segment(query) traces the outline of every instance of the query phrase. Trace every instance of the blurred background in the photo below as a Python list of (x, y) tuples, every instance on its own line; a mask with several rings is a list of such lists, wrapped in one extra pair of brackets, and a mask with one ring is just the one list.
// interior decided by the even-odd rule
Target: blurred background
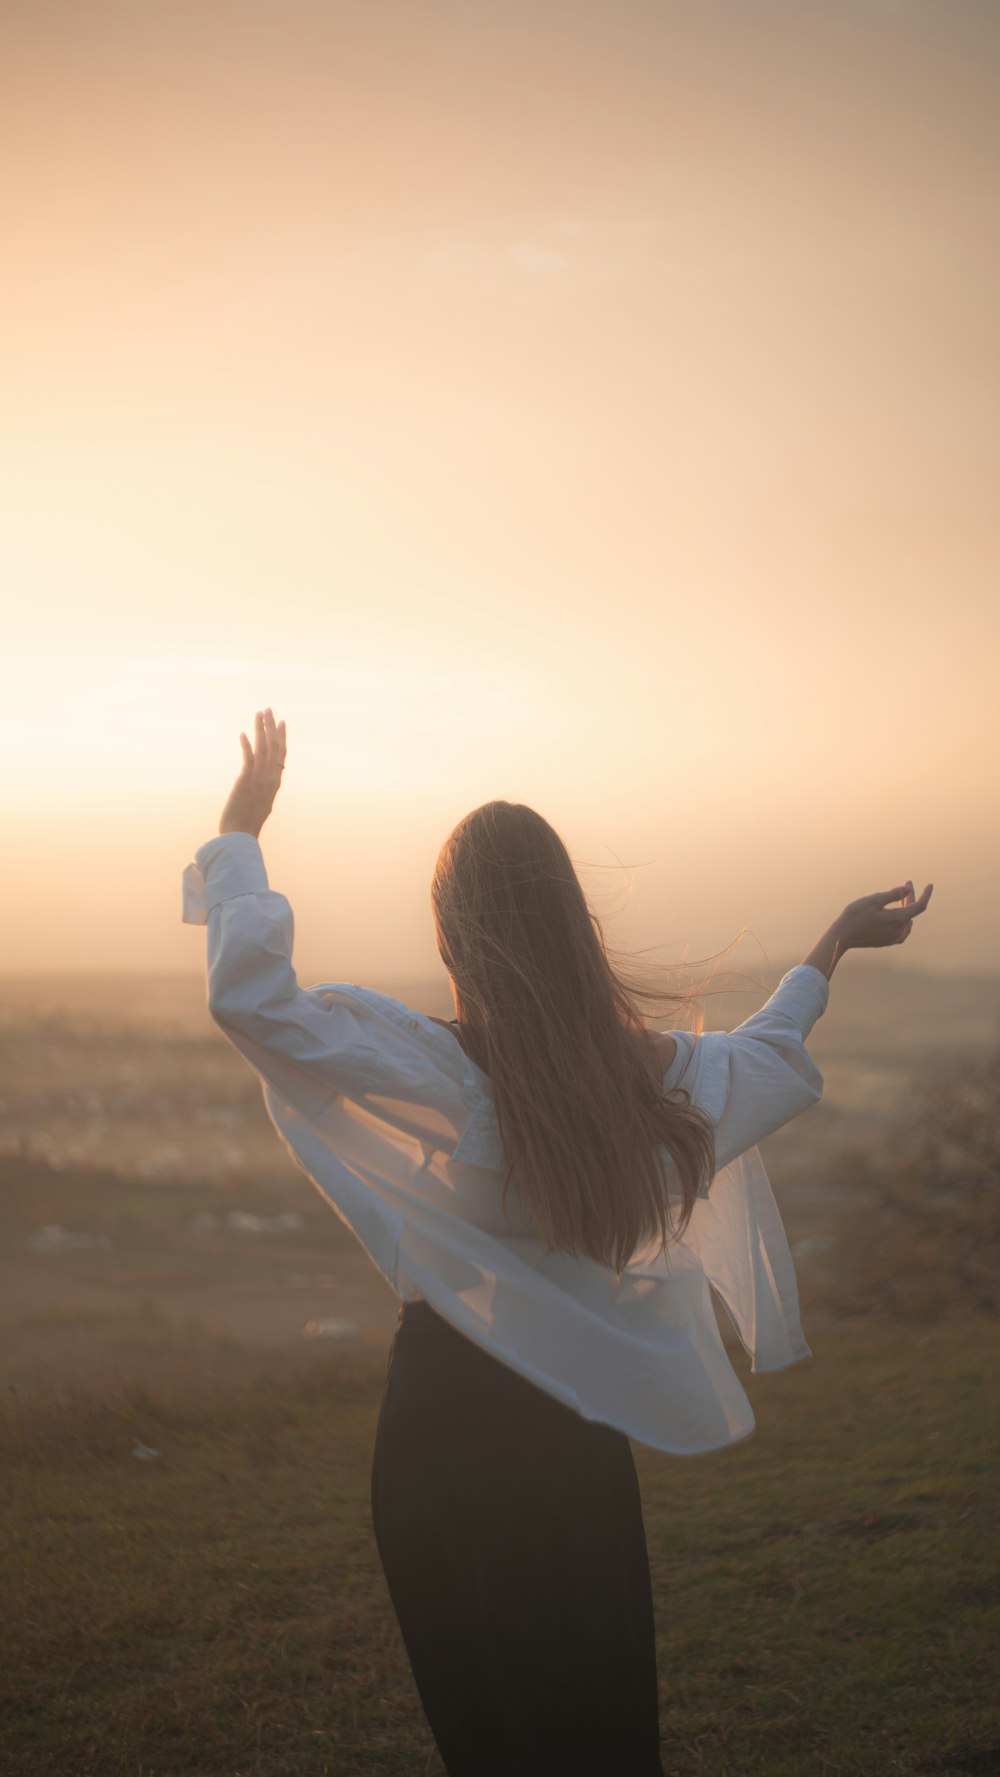
[(288, 768), (263, 844), (270, 880), (293, 904), (300, 981), (362, 981), (439, 1016), (452, 1007), (434, 942), (428, 887), (439, 845), (463, 812), (496, 795), (532, 804), (561, 831), (611, 944), (660, 964), (694, 963), (727, 947), (732, 996), (708, 999), (710, 1024), (746, 1017), (849, 899), (912, 878), (936, 893), (904, 950), (849, 957), (813, 1043), (828, 1075), (824, 1105), (773, 1144), (796, 1220), (836, 1128), (867, 1137), (921, 1055), (990, 1044), (998, 1033), (997, 851), (1000, 292), (998, 14), (985, 6), (850, 0), (675, 6), (391, 4), (65, 5), (4, 9), (1, 578), (6, 590), (0, 741), (8, 759), (1, 1011), (6, 1045), (0, 1148), (61, 1166), (98, 1163), (124, 1170), (139, 1194), (200, 1174), (281, 1192), (294, 1184), (251, 1075), (207, 1020), (203, 930), (180, 923), (180, 872), (217, 824), (258, 706), (287, 721)]
[[(264, 1374), (332, 1381), (370, 1358), (375, 1391), (399, 1305), (270, 1128), (256, 1079), (207, 1018), (203, 929), (181, 925), (181, 870), (216, 827), (257, 708), (270, 704), (289, 734), (285, 783), (261, 839), (271, 881), (293, 904), (299, 980), (363, 982), (443, 1017), (452, 1003), (434, 943), (428, 887), (440, 843), (465, 811), (494, 796), (532, 804), (558, 828), (612, 945), (678, 966), (736, 944), (706, 1022), (729, 1029), (756, 1008), (848, 900), (910, 878), (936, 891), (905, 948), (847, 957), (810, 1045), (827, 1081), (823, 1102), (764, 1146), (798, 1265), (806, 1336), (819, 1347), (839, 1329), (955, 1323), (962, 1345), (948, 1375), (975, 1374), (996, 1309), (1000, 959), (996, 943), (1000, 456), (1000, 12), (985, 0), (626, 0), (154, 3), (9, 0), (0, 13), (0, 587), (0, 746), (7, 764), (0, 964), (0, 1319), (3, 1378), (28, 1456), (58, 1447), (22, 1427), (50, 1408), (82, 1454), (102, 1411), (141, 1446), (164, 1403)], [(68, 1726), (59, 1769), (76, 1770)]]
[(269, 703), (288, 726), (287, 782), (265, 842), (273, 881), (294, 901), (302, 970), (315, 979), (413, 979), (436, 971), (427, 889), (438, 845), (465, 810), (495, 795), (533, 803), (560, 829), (604, 908), (620, 901), (619, 862), (637, 871), (621, 933), (638, 942), (713, 951), (745, 925), (770, 959), (807, 947), (846, 898), (905, 880), (936, 881), (935, 914), (900, 966), (995, 970), (998, 384), (997, 11), (985, 5), (872, 0), (512, 5), (450, 3), (59, 4), (3, 7), (2, 576), (6, 598), (0, 741), (15, 764), (6, 793), (7, 906), (0, 969), (19, 974), (106, 968), (196, 974), (199, 937), (178, 924), (178, 871), (216, 824), (254, 709)]

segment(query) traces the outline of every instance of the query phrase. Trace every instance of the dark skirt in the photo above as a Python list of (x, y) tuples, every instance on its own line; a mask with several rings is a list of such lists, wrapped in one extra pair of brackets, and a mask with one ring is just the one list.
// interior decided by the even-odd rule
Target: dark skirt
[(372, 1516), (379, 1555), (418, 1691), (448, 1777), (661, 1777), (652, 1591), (639, 1488), (628, 1437), (610, 1426), (587, 1421), (459, 1334), (422, 1299), (402, 1305), (393, 1340), (377, 1429), (371, 1480)]

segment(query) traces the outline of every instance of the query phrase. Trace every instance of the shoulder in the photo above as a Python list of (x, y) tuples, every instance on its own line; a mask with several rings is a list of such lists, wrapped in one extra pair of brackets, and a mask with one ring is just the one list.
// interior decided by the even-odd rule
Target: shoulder
[(653, 1040), (661, 1072), (665, 1074), (671, 1067), (677, 1055), (677, 1044), (675, 1038), (668, 1032), (662, 1032), (650, 1031), (650, 1035)]
[(448, 1032), (451, 1037), (456, 1041), (461, 1049), (467, 1053), (465, 1042), (462, 1036), (457, 1022), (446, 1020), (432, 1015), (422, 1014), (428, 1021), (439, 1025)]

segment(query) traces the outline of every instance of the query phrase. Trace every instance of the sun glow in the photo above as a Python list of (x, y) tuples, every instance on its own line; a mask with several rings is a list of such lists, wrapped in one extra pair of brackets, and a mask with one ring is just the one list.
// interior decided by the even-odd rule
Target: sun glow
[[(464, 811), (493, 795), (534, 803), (594, 867), (638, 866), (622, 922), (640, 943), (684, 942), (705, 955), (748, 924), (770, 952), (794, 951), (843, 899), (908, 876), (936, 882), (932, 964), (977, 967), (994, 951), (997, 602), (995, 170), (984, 149), (997, 25), (958, 1), (945, 24), (928, 10), (782, 6), (774, 42), (734, 5), (723, 34), (696, 8), (569, 32), (559, 8), (534, 23), (548, 103), (528, 104), (517, 9), (424, 36), (424, 14), (394, 14), (394, 58), (369, 7), (312, 8), (289, 0), (280, 44), (248, 13), (235, 60), (222, 14), (153, 7), (105, 19), (101, 8), (62, 9), (59, 34), (15, 6), (9, 34), (7, 258), (2, 289), (0, 746), (7, 761), (5, 886), (17, 913), (0, 934), (0, 970), (197, 966), (176, 910), (178, 871), (216, 826), (255, 709), (269, 703), (288, 724), (288, 768), (265, 848), (317, 960), (333, 931), (349, 971), (433, 965), (424, 900), (436, 846)], [(897, 61), (903, 29), (911, 68), (935, 83), (933, 119)]]

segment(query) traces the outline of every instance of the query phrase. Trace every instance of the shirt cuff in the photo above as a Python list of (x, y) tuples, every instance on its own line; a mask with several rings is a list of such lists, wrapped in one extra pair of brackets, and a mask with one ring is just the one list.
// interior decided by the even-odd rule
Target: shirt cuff
[(813, 1025), (826, 1010), (829, 1002), (829, 980), (823, 972), (811, 964), (799, 964), (787, 972), (780, 982), (778, 991), (784, 996), (793, 995), (797, 1007), (801, 1012), (804, 1028), (803, 1034), (807, 1036)]
[(185, 867), (182, 878), (182, 923), (205, 925), (212, 908), (221, 902), (241, 895), (267, 892), (269, 887), (263, 856), (258, 838), (249, 832), (235, 831), (213, 837), (197, 849), (194, 860)]

